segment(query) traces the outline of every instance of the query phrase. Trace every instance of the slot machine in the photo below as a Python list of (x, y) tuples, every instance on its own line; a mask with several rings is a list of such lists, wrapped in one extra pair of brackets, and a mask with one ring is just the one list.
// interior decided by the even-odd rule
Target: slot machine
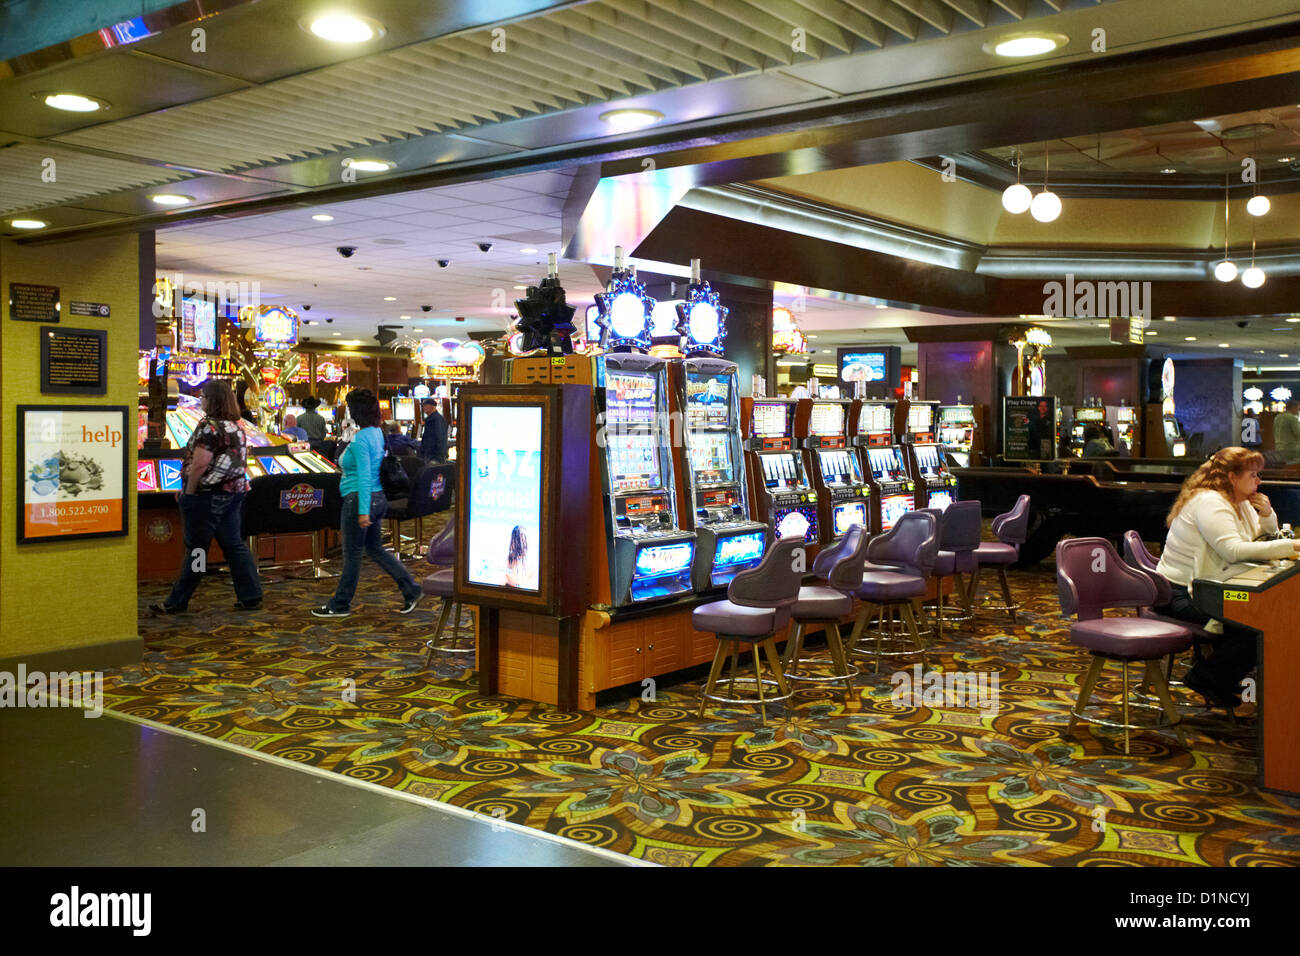
[(1106, 419), (1106, 412), (1103, 407), (1095, 406), (1076, 406), (1073, 411), (1073, 421), (1070, 433), (1069, 454), (1074, 457), (1081, 457), (1086, 443), (1085, 435), (1089, 426), (1096, 425), (1107, 433), (1109, 429)]
[(672, 454), (669, 448), (666, 369), (664, 360), (640, 354), (607, 354), (598, 358), (598, 385), (603, 387), (603, 408), (598, 408), (598, 443), (601, 449), (612, 603), (617, 606), (668, 598), (691, 592), (696, 535), (679, 527)]
[(684, 423), (684, 468), (689, 509), (684, 509), (683, 518), (692, 523), (697, 539), (692, 579), (696, 592), (725, 587), (739, 572), (760, 564), (771, 532), (766, 524), (752, 519), (746, 479), (746, 464), (740, 436), (738, 365), (716, 358), (690, 358), (673, 365)]
[(942, 453), (947, 455), (957, 467), (965, 468), (977, 463), (977, 437), (979, 426), (976, 406), (959, 404), (938, 407), (938, 439)]
[(892, 401), (862, 401), (854, 439), (870, 492), (870, 530), (874, 535), (890, 530), (901, 516), (916, 508), (914, 484), (909, 476), (902, 448), (894, 443), (893, 422), (896, 403)]
[(807, 428), (808, 435), (802, 439), (807, 467), (814, 487), (818, 493), (820, 537), (823, 544), (828, 544), (841, 538), (853, 524), (858, 524), (865, 530), (869, 529), (870, 488), (865, 483), (857, 453), (849, 444), (849, 426), (854, 400), (821, 401), (812, 399)]
[(916, 506), (944, 509), (956, 499), (956, 479), (947, 468), (936, 439), (936, 427), (939, 406), (937, 402), (917, 400), (912, 402), (908, 410), (905, 435), (906, 458), (911, 476), (916, 485)]
[(1124, 457), (1136, 455), (1138, 424), (1138, 409), (1132, 406), (1122, 405), (1120, 406), (1107, 406), (1108, 418), (1114, 422), (1113, 429), (1114, 446)]
[(747, 462), (755, 518), (764, 522), (780, 537), (800, 535), (810, 544), (818, 544), (819, 538), (818, 499), (804, 468), (803, 455), (795, 448), (794, 427), (798, 405), (809, 400), (761, 398), (748, 401), (742, 406), (743, 432), (746, 436)]

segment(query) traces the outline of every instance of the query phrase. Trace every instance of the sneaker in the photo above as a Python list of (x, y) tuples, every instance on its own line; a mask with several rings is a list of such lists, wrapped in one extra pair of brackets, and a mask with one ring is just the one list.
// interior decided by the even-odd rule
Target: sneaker
[(183, 613), (184, 609), (171, 607), (168, 606), (163, 603), (150, 604), (148, 608), (154, 615), (169, 615)]
[(350, 610), (337, 611), (332, 609), (328, 605), (311, 609), (311, 615), (324, 618), (345, 618), (350, 616)]
[(260, 609), (262, 602), (261, 598), (256, 600), (244, 601), (237, 601), (235, 605), (236, 609), (248, 611)]
[(415, 610), (421, 602), (423, 598), (423, 594), (421, 593), (412, 598), (407, 600), (404, 606), (399, 612), (401, 614), (408, 614)]

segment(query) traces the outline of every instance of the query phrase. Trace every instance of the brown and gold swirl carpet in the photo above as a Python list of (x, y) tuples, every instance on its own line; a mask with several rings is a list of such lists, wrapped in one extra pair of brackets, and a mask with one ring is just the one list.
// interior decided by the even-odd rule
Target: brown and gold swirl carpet
[[(332, 592), (333, 581), (292, 581), (267, 587), (267, 601), (259, 612), (236, 612), (225, 580), (205, 581), (186, 617), (151, 618), (143, 608), (164, 596), (164, 587), (141, 588), (144, 661), (106, 674), (106, 706), (119, 715), (158, 723), (668, 865), (1121, 865), (1243, 866), (1300, 864), (1300, 802), (1257, 790), (1253, 713), (1247, 706), (1237, 727), (1179, 695), (1189, 714), (1187, 750), (1165, 732), (1138, 732), (1126, 757), (1118, 732), (1083, 724), (1073, 740), (1062, 734), (1087, 659), (1068, 643), (1051, 571), (1013, 573), (1013, 587), (1026, 605), (1017, 628), (988, 612), (977, 628), (944, 633), (942, 668), (999, 675), (999, 710), (894, 705), (888, 673), (858, 677), (861, 699), (847, 709), (831, 693), (811, 692), (772, 710), (766, 728), (743, 707), (694, 716), (702, 672), (686, 672), (677, 684), (661, 679), (654, 702), (643, 702), (639, 685), (592, 713), (570, 713), (516, 699), (480, 696), (466, 663), (449, 659), (421, 670), (435, 610), (397, 615), (398, 590), (370, 566), (364, 571), (353, 617), (332, 622), (307, 615)], [(1120, 672), (1112, 667), (1101, 689), (1118, 693)]]

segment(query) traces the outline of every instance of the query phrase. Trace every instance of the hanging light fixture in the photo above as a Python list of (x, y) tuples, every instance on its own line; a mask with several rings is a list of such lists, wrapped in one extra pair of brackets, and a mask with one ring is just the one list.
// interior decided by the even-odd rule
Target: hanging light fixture
[(1033, 198), (1030, 189), (1021, 183), (1021, 157), (1020, 150), (1017, 146), (1016, 153), (1016, 159), (1017, 179), (1016, 183), (1006, 188), (1002, 195), (1002, 204), (1005, 210), (1013, 214), (1020, 214), (1029, 209)]
[(1048, 178), (1050, 166), (1050, 151), (1045, 151), (1044, 189), (1031, 201), (1030, 210), (1032, 217), (1040, 222), (1047, 223), (1054, 221), (1059, 217), (1062, 207), (1059, 197), (1048, 189)]
[(1228, 251), (1229, 201), (1228, 177), (1225, 173), (1225, 223), (1224, 246), (1224, 260), (1215, 265), (1214, 274), (1220, 282), (1229, 282), (1237, 277), (1238, 270), (1236, 264), (1229, 259)]
[[(1258, 170), (1255, 176), (1254, 193), (1246, 206), (1247, 211), (1251, 216), (1259, 217), (1265, 215), (1269, 210), (1271, 205), (1268, 198), (1259, 194)], [(1258, 154), (1258, 130), (1255, 137), (1255, 153)]]
[(1254, 222), (1252, 222), (1251, 266), (1242, 272), (1241, 281), (1249, 288), (1258, 288), (1264, 284), (1266, 276), (1263, 270), (1255, 265), (1255, 247), (1256, 243), (1255, 236)]

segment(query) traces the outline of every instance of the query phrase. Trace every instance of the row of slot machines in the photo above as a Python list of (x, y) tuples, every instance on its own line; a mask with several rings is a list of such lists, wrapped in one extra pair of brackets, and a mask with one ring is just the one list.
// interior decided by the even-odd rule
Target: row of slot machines
[(913, 402), (907, 415), (905, 440), (894, 440), (896, 402), (740, 399), (736, 364), (713, 358), (668, 360), (646, 355), (613, 353), (596, 357), (597, 441), (601, 463), (611, 601), (615, 607), (722, 589), (741, 571), (757, 566), (773, 538), (800, 535), (811, 551), (840, 538), (855, 523), (874, 533), (890, 530), (902, 514), (919, 507), (945, 507), (955, 499), (956, 480), (948, 471), (936, 440), (937, 402)]

